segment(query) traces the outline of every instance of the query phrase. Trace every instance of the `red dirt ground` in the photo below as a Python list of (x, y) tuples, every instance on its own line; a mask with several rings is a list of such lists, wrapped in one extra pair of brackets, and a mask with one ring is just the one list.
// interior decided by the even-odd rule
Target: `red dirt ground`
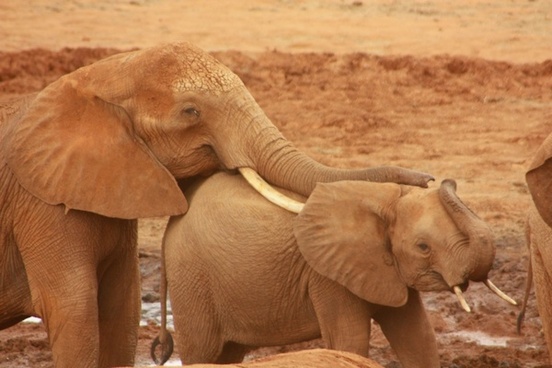
[[(132, 1), (114, 6), (107, 2), (69, 2), (40, 0), (33, 5), (2, 4), (0, 28), (0, 104), (26, 93), (36, 91), (62, 75), (117, 51), (178, 39), (189, 39), (214, 54), (240, 76), (272, 120), (291, 141), (314, 158), (328, 165), (347, 167), (398, 165), (432, 173), (437, 179), (435, 186), (444, 178), (455, 178), (459, 195), (494, 230), (497, 252), (492, 278), (496, 284), (517, 300), (522, 300), (528, 260), (523, 231), (525, 215), (530, 199), (523, 176), (536, 149), (552, 129), (552, 4), (546, 1), (471, 1), (459, 8), (447, 2), (413, 2), (409, 5), (394, 1), (298, 1), (264, 0), (251, 7), (246, 1), (235, 1), (224, 16), (205, 5), (190, 9), (173, 9), (169, 1)], [(443, 367), (551, 367), (532, 293), (522, 334), (517, 336), (515, 325), (519, 308), (507, 305), (480, 285), (472, 285), (465, 295), (474, 312), (465, 314), (452, 294), (428, 293), (423, 297), (437, 335)], [(0, 332), (0, 367), (53, 367), (47, 341), (41, 325), (24, 323)], [(160, 242), (166, 218), (140, 220), (140, 241), (144, 300), (158, 301)], [(371, 357), (388, 367), (396, 367), (396, 359), (376, 326)], [(137, 363), (150, 364), (149, 345), (159, 328), (153, 322), (140, 329)], [(289, 347), (260, 349), (251, 356), (320, 345), (320, 340)]]

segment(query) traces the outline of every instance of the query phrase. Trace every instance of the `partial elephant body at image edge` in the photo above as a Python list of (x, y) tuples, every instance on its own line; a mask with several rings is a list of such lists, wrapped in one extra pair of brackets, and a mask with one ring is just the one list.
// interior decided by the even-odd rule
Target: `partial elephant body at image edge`
[(526, 179), (533, 203), (529, 210), (527, 226), (527, 237), (530, 260), (528, 271), (532, 273), (528, 278), (524, 307), (518, 320), (518, 328), (519, 330), (531, 285), (531, 277), (534, 284), (538, 310), (542, 323), (550, 360), (552, 363), (552, 292), (551, 288), (552, 282), (552, 134), (550, 134), (539, 147), (532, 161), (526, 174)]

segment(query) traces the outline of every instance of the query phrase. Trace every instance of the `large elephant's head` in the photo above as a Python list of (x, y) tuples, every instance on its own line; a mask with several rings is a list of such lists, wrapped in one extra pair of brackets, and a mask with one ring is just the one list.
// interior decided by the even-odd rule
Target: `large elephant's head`
[(455, 194), (456, 184), (451, 180), (444, 180), (439, 189), (426, 190), (391, 184), (379, 184), (348, 181), (318, 185), (295, 220), (294, 231), (299, 248), (308, 263), (319, 273), (345, 286), (356, 295), (373, 303), (396, 307), (406, 304), (408, 294), (407, 287), (421, 291), (435, 291), (448, 290), (457, 292), (465, 309), (470, 310), (460, 293), (467, 288), (469, 281), (482, 281), (497, 292), (496, 287), (487, 279), (496, 253), (490, 228), (468, 208)]
[(89, 211), (112, 217), (131, 218), (180, 214), (186, 211), (187, 203), (175, 180), (200, 174), (207, 174), (216, 169), (252, 168), (271, 183), (308, 196), (316, 183), (345, 179), (400, 182), (424, 186), (432, 176), (397, 168), (381, 168), (361, 170), (339, 170), (320, 165), (295, 149), (269, 120), (239, 78), (227, 68), (208, 54), (186, 43), (176, 43), (112, 56), (64, 76), (40, 92), (24, 111), (2, 127), (1, 152), (21, 185), (33, 194), (49, 204), (63, 204), (68, 208)]
[(538, 149), (532, 162), (529, 169), (526, 174), (526, 180), (534, 203), (543, 220), (552, 228), (552, 134), (550, 134)]

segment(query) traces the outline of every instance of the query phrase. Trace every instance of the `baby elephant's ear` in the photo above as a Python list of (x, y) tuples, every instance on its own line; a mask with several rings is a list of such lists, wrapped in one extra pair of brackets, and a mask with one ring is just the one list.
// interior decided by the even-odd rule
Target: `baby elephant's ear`
[(160, 164), (145, 144), (135, 135), (130, 119), (120, 107), (108, 103), (93, 95), (88, 95), (75, 87), (70, 78), (65, 77), (41, 92), (20, 117), (4, 124), (0, 150), (19, 183), (32, 194), (47, 203), (53, 205), (64, 204), (67, 208), (92, 212), (107, 216), (127, 219), (180, 214), (187, 210), (187, 203), (175, 180), (165, 167)]
[(308, 263), (316, 272), (343, 285), (359, 297), (372, 303), (395, 307), (404, 305), (407, 300), (407, 287), (400, 278), (394, 264), (394, 258), (387, 243), (386, 224), (381, 214), (391, 201), (398, 199), (400, 192), (399, 186), (394, 184), (379, 184), (355, 181), (345, 181), (327, 184), (318, 184), (306, 203), (304, 208), (296, 218), (294, 225), (294, 232), (300, 251)]
[(526, 175), (526, 180), (534, 203), (544, 221), (552, 228), (552, 133), (545, 140), (538, 150)]

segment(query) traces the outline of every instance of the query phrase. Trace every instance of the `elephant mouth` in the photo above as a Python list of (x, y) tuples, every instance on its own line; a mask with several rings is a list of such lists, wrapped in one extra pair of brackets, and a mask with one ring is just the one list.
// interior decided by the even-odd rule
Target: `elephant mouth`
[[(467, 312), (471, 312), (471, 309), (463, 296), (463, 291), (466, 291), (468, 287), (469, 281), (464, 282), (464, 283), (456, 285), (452, 287), (453, 292), (455, 293), (463, 309)], [(490, 279), (485, 279), (483, 282), (490, 290), (496, 294), (501, 298), (507, 302), (513, 305), (517, 305), (516, 301), (507, 295), (492, 283)]]
[(464, 283), (456, 285), (455, 286), (450, 288), (449, 290), (452, 292), (454, 292), (454, 287), (458, 287), (463, 292), (467, 291), (467, 290), (469, 287), (469, 281), (465, 281)]
[[(452, 292), (456, 295), (461, 306), (467, 313), (471, 312), (471, 308), (465, 299), (463, 293), (468, 290), (470, 281), (469, 279), (457, 284), (453, 285), (448, 284), (442, 274), (433, 270), (429, 270), (418, 277), (418, 278), (412, 287), (420, 291), (448, 291)], [(492, 283), (490, 279), (486, 279), (482, 281), (490, 290), (509, 303), (513, 305), (517, 305), (517, 302), (499, 289)]]
[(414, 282), (409, 286), (419, 291), (432, 292), (445, 291), (452, 290), (448, 283), (446, 282), (444, 278), (438, 271), (429, 270), (418, 276)]

